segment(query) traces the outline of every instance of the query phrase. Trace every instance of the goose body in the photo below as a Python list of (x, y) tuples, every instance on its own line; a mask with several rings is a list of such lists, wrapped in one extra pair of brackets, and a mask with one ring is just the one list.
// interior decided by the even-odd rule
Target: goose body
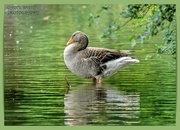
[(140, 61), (129, 56), (130, 52), (131, 51), (120, 51), (103, 48), (87, 47), (88, 45), (88, 37), (83, 33), (84, 32), (76, 31), (67, 43), (67, 46), (64, 51), (64, 61), (69, 70), (73, 73), (83, 78), (91, 78), (95, 81), (96, 80), (100, 83), (102, 83), (102, 78), (108, 77), (113, 75), (114, 74), (118, 71), (131, 64), (140, 62)]

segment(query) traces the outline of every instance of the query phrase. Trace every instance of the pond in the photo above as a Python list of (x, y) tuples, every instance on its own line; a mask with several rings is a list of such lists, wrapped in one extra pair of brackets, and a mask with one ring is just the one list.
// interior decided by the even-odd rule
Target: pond
[[(132, 34), (132, 25), (126, 26), (119, 31), (114, 39), (105, 38), (102, 42), (99, 38), (103, 30), (111, 21), (117, 17), (116, 14), (122, 10), (122, 5), (114, 5), (109, 12), (105, 12), (99, 20), (99, 24), (93, 24), (90, 28), (88, 19), (89, 15), (101, 8), (101, 5), (18, 5), (21, 6), (35, 6), (35, 8), (26, 10), (18, 9), (22, 11), (37, 11), (37, 14), (10, 14), (9, 11), (17, 11), (17, 8), (12, 8), (13, 5), (5, 5), (4, 28), (4, 116), (4, 124), (7, 126), (58, 126), (91, 125), (106, 125), (127, 126), (131, 125), (136, 126), (141, 126), (145, 125), (154, 126), (165, 125), (170, 126), (174, 126), (176, 121), (176, 69), (175, 60), (171, 54), (156, 54), (154, 43), (161, 45), (163, 44), (160, 36), (155, 37), (147, 41), (143, 44), (138, 44), (132, 48), (129, 38)], [(125, 68), (111, 77), (104, 79), (102, 87), (98, 85), (93, 85), (91, 80), (79, 78), (68, 70), (64, 63), (63, 56), (63, 52), (67, 42), (73, 32), (79, 30), (85, 32), (89, 38), (89, 46), (104, 47), (119, 50), (135, 50), (132, 55), (141, 61), (140, 63), (129, 66)], [(67, 85), (65, 80), (65, 76), (72, 87), (68, 90)]]

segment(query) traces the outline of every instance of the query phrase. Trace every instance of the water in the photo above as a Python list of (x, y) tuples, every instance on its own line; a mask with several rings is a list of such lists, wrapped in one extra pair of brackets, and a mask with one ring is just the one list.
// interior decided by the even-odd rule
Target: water
[(139, 93), (130, 92), (122, 91), (117, 91), (114, 86), (110, 85), (103, 86), (103, 88), (99, 86), (89, 85), (85, 84), (80, 86), (71, 92), (65, 95), (65, 101), (64, 99), (65, 107), (65, 114), (66, 112), (65, 120), (65, 124), (68, 125), (84, 125), (88, 124), (93, 125), (100, 125), (99, 123), (101, 122), (101, 125), (132, 125), (135, 124), (135, 125), (140, 123), (139, 119), (140, 113), (140, 97)]
[[(39, 14), (37, 15), (5, 15), (4, 28), (4, 99), (5, 125), (25, 126), (30, 125), (40, 126), (45, 125), (54, 126), (73, 125), (114, 125), (119, 126), (130, 125), (134, 125), (138, 126), (145, 125), (155, 126), (160, 125), (175, 125), (176, 113), (176, 69), (175, 60), (171, 54), (156, 55), (154, 43), (162, 45), (160, 35), (148, 41), (144, 44), (138, 44), (132, 49), (129, 40), (131, 33), (131, 26), (128, 26), (117, 33), (118, 38), (112, 40), (107, 38), (101, 43), (99, 37), (102, 31), (112, 19), (116, 19), (116, 15), (112, 15), (121, 10), (121, 5), (115, 5), (111, 12), (102, 14), (99, 25), (93, 24), (93, 27), (88, 27), (88, 17), (91, 12), (97, 10), (102, 6), (98, 5), (39, 5), (35, 7)], [(88, 34), (90, 42), (90, 46), (105, 47), (113, 49), (131, 49), (136, 50), (133, 54), (141, 63), (129, 66), (109, 78), (105, 79), (102, 87), (97, 85), (93, 85), (91, 80), (80, 78), (70, 72), (65, 65), (63, 59), (63, 51), (72, 33), (78, 29)], [(65, 74), (68, 81), (72, 87), (68, 91), (65, 79)], [(151, 55), (155, 57), (146, 59), (147, 55)], [(7, 12), (7, 5), (5, 9)]]

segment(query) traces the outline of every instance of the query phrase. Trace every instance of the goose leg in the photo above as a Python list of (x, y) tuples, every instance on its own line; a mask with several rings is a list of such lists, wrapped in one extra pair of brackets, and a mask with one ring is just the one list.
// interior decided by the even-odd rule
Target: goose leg
[(94, 77), (96, 78), (92, 78), (93, 84), (99, 83), (101, 86), (103, 82), (101, 77)]
[(92, 78), (93, 84), (96, 84), (97, 81), (96, 78)]
[(103, 82), (102, 83), (102, 79), (101, 80), (100, 78), (99, 83), (101, 86)]
[(102, 79), (102, 78), (99, 78), (98, 81), (101, 86), (103, 82)]

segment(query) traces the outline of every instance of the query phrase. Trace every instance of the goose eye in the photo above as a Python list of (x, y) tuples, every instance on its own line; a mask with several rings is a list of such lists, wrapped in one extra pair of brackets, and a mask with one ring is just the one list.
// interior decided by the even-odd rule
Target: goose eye
[(74, 37), (76, 35), (74, 34), (71, 36)]

